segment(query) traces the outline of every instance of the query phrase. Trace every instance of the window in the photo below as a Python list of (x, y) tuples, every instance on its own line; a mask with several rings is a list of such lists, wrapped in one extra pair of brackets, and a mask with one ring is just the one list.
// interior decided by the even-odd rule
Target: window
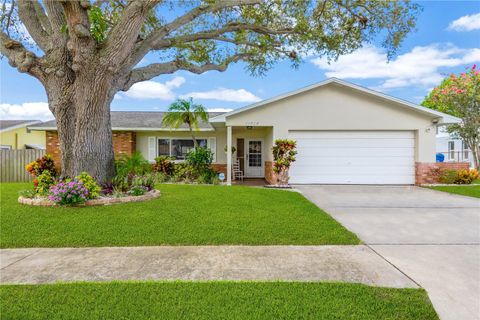
[(462, 141), (463, 158), (464, 160), (468, 160), (469, 158), (469, 151), (470, 151), (468, 147), (465, 143), (466, 142)]
[(448, 156), (450, 160), (455, 159), (455, 142), (453, 141), (448, 141)]
[[(194, 148), (194, 144), (193, 140), (188, 138), (182, 139), (158, 138), (158, 156), (169, 156), (173, 157), (178, 160), (184, 160), (189, 152)], [(208, 139), (196, 139), (199, 146), (204, 148), (207, 147), (211, 148), (214, 153), (215, 149), (214, 143), (208, 143)]]

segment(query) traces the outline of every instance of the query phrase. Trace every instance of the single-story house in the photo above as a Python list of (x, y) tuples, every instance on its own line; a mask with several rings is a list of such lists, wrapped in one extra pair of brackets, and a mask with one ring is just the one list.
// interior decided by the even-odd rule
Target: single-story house
[(471, 167), (474, 168), (474, 163), (471, 151), (462, 139), (457, 135), (453, 133), (449, 133), (446, 126), (437, 126), (436, 147), (436, 151), (437, 155), (441, 153), (444, 162), (469, 162)]
[[(461, 119), (338, 79), (332, 78), (313, 85), (222, 114), (211, 114), (208, 123), (202, 123), (196, 136), (200, 143), (212, 149), (215, 155), (214, 168), (227, 173), (227, 183), (231, 182), (231, 169), (233, 161), (239, 161), (246, 177), (264, 178), (270, 182), (274, 180), (272, 168), (273, 158), (271, 150), (275, 139), (286, 138), (297, 140), (297, 161), (291, 167), (290, 182), (294, 184), (412, 184), (425, 182), (436, 160), (436, 127), (441, 124), (458, 123)], [(117, 154), (128, 154), (136, 150), (142, 152), (151, 162), (158, 155), (169, 155), (181, 160), (194, 145), (185, 126), (174, 131), (161, 125), (163, 112), (112, 112), (113, 147)], [(58, 158), (59, 154), (55, 123), (49, 122), (30, 127), (31, 130), (46, 130), (47, 151)], [(227, 152), (232, 147), (236, 148), (235, 153)]]
[(7, 150), (34, 149), (45, 149), (45, 134), (41, 132), (29, 130), (28, 127), (29, 126), (41, 123), (41, 120), (0, 120), (0, 149)]

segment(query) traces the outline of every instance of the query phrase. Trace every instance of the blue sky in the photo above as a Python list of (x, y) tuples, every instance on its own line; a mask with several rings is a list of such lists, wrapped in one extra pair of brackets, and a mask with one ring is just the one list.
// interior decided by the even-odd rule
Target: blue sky
[[(211, 72), (200, 75), (196, 75), (185, 72), (155, 78), (150, 81), (137, 84), (128, 92), (118, 94), (112, 104), (112, 110), (163, 111), (175, 98), (190, 96), (210, 109), (233, 109), (314, 83), (333, 76), (417, 103), (444, 77), (452, 73), (459, 73), (475, 64), (480, 65), (480, 1), (418, 1), (424, 7), (417, 21), (417, 31), (409, 34), (395, 57), (387, 64), (385, 51), (375, 44), (367, 46), (330, 64), (317, 56), (306, 57), (302, 65), (297, 69), (292, 69), (288, 62), (277, 63), (264, 77), (251, 77), (241, 63), (231, 66), (225, 73)], [(47, 98), (43, 88), (37, 80), (10, 67), (5, 58), (0, 61), (1, 69), (0, 119), (40, 118), (47, 119), (52, 117), (47, 108)], [(155, 62), (155, 54), (150, 54), (143, 60), (145, 64)]]

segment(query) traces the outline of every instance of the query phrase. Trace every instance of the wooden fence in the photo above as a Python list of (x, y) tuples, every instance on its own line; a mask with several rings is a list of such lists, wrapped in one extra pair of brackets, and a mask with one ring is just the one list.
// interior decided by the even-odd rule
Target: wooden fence
[(46, 150), (27, 149), (25, 150), (0, 150), (0, 182), (28, 182), (32, 180), (32, 176), (25, 170), (25, 165), (46, 154)]

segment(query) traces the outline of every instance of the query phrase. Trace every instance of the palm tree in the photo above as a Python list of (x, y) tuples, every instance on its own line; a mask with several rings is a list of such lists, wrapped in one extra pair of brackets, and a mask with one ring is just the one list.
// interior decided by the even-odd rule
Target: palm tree
[(198, 149), (198, 144), (194, 135), (194, 130), (198, 130), (198, 126), (200, 121), (208, 122), (208, 114), (206, 110), (202, 105), (193, 103), (192, 97), (188, 100), (182, 99), (178, 99), (170, 105), (166, 113), (163, 118), (162, 123), (166, 126), (171, 128), (178, 129), (182, 124), (186, 124), (188, 127), (192, 137), (194, 143), (194, 147)]

